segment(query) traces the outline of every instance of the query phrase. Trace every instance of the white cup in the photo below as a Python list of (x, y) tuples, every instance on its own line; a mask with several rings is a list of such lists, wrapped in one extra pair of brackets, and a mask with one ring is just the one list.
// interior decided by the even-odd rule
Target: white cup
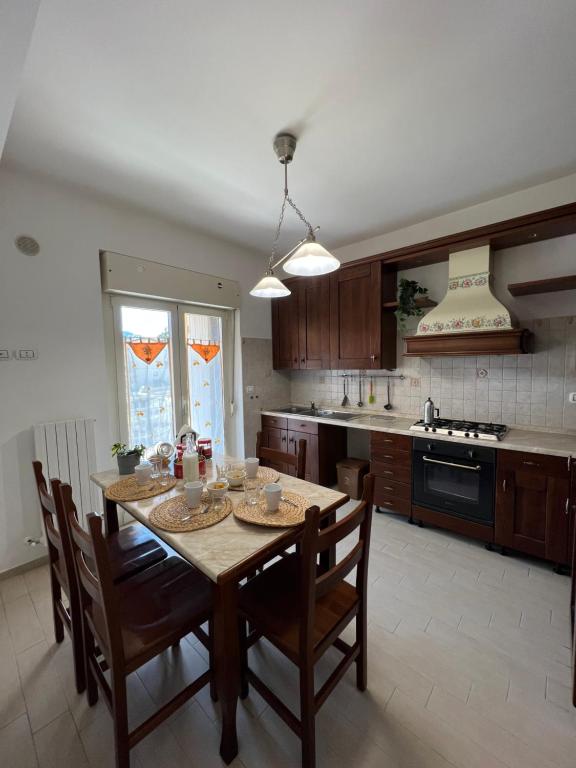
[(135, 478), (138, 485), (144, 485), (148, 483), (150, 479), (152, 471), (152, 466), (147, 463), (141, 463), (143, 464), (136, 465), (134, 469)]
[(247, 478), (253, 479), (257, 477), (257, 475), (259, 464), (259, 458), (245, 458), (245, 464), (246, 474)]
[(282, 491), (281, 485), (277, 483), (271, 483), (264, 485), (263, 490), (266, 501), (268, 511), (273, 512), (277, 511), (280, 503)]
[(187, 506), (191, 508), (196, 507), (200, 504), (202, 493), (203, 487), (203, 483), (200, 481), (192, 481), (184, 484), (186, 494), (186, 498)]

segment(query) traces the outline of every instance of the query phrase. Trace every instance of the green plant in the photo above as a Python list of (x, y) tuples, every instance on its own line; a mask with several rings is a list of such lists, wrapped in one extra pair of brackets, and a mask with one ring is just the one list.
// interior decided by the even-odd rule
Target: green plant
[(427, 297), (428, 289), (421, 286), (417, 281), (402, 278), (399, 280), (398, 293), (398, 308), (394, 311), (401, 328), (405, 328), (408, 317), (419, 317), (424, 314), (422, 309), (417, 302), (417, 297)]
[(117, 442), (118, 443), (113, 444), (111, 449), (112, 453), (112, 456), (123, 456), (132, 455), (136, 454), (142, 457), (145, 451), (145, 447), (143, 444), (137, 445), (131, 448), (127, 448), (126, 444)]

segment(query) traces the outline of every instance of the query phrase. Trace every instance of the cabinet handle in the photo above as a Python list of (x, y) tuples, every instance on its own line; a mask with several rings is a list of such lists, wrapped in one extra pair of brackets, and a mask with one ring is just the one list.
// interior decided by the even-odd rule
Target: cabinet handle
[(383, 489), (392, 492), (395, 490), (391, 487), (384, 486)]
[(296, 365), (298, 363), (298, 359), (296, 358), (295, 357), (293, 361)]
[(383, 453), (382, 458), (388, 459), (392, 459), (395, 458), (391, 455), (388, 455), (384, 454)]
[(538, 462), (530, 461), (524, 461), (522, 462), (524, 465), (531, 466), (538, 466)]
[(391, 471), (387, 470), (383, 470), (382, 473), (383, 474), (388, 475), (392, 475), (395, 474)]
[(305, 359), (303, 356), (301, 359), (301, 363), (305, 363)]
[(569, 499), (567, 496), (565, 506), (565, 514), (568, 515), (569, 513)]
[(373, 361), (375, 361), (376, 357), (375, 353), (370, 355), (370, 360)]
[(503, 492), (506, 492), (507, 488), (507, 481), (505, 477), (502, 483), (502, 488)]
[(394, 442), (393, 439), (391, 439), (381, 438), (381, 442), (389, 443), (393, 443)]
[(286, 436), (282, 436), (281, 440), (282, 442), (286, 442)]

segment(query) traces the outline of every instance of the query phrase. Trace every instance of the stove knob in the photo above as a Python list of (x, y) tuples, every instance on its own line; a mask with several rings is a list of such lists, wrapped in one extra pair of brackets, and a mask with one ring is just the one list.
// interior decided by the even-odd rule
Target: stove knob
[(469, 432), (465, 432), (464, 436), (465, 438), (469, 438), (470, 437), (470, 433)]
[(478, 433), (474, 433), (473, 437), (475, 438), (479, 438), (479, 434)]
[(450, 436), (453, 434), (452, 430), (448, 430), (447, 434)]
[(426, 427), (424, 428), (427, 433), (429, 431), (429, 427), (428, 426), (424, 426)]
[(435, 427), (434, 428), (433, 426), (431, 431), (434, 433), (437, 431)]

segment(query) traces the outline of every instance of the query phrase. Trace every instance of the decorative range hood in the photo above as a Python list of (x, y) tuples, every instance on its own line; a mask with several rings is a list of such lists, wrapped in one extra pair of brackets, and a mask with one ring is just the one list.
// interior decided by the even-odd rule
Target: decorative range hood
[(489, 244), (450, 254), (449, 265), (448, 289), (445, 298), (420, 321), (415, 336), (405, 337), (405, 356), (449, 356), (483, 354), (516, 354), (530, 351), (531, 335), (529, 331), (516, 328), (509, 310), (492, 294), (491, 256)]

